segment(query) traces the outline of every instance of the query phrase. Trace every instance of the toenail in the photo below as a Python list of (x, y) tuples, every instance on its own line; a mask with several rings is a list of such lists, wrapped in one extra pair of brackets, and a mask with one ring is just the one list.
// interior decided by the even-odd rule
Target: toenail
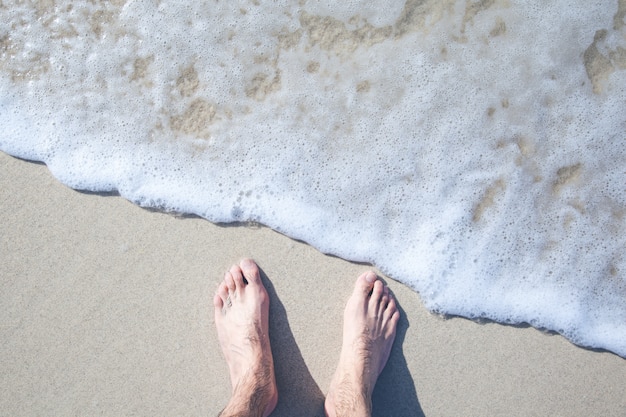
[(366, 274), (365, 278), (368, 283), (372, 283), (376, 281), (376, 275), (374, 273), (370, 272), (371, 273)]

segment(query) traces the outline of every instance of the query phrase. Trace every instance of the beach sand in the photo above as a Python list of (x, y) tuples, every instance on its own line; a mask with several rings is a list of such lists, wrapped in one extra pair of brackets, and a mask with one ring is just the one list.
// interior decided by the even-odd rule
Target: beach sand
[[(55, 415), (216, 415), (226, 403), (230, 390), (227, 369), (220, 352), (212, 319), (212, 295), (226, 268), (244, 256), (253, 257), (262, 269), (271, 299), (270, 329), (280, 397), (274, 416), (322, 416), (323, 398), (338, 359), (343, 308), (356, 276), (370, 267), (334, 258), (264, 227), (215, 225), (203, 219), (171, 215), (142, 209), (119, 197), (76, 192), (53, 179), (45, 165), (19, 160), (0, 153), (0, 273), (1, 279), (0, 414), (8, 416)], [(403, 315), (394, 349), (374, 393), (375, 416), (626, 416), (626, 360), (615, 355), (578, 348), (559, 335), (550, 335), (531, 328), (478, 323), (460, 318), (442, 318), (426, 312), (417, 293), (395, 281), (385, 278), (398, 299)]]

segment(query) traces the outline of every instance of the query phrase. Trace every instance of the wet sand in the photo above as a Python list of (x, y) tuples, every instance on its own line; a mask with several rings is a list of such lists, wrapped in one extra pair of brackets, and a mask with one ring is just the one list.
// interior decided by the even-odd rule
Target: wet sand
[[(270, 329), (280, 397), (274, 416), (322, 416), (322, 401), (339, 355), (342, 310), (357, 275), (369, 267), (328, 256), (266, 228), (250, 226), (218, 226), (198, 218), (182, 218), (138, 207), (118, 197), (76, 192), (57, 182), (44, 165), (21, 161), (0, 152), (0, 273), (1, 279), (0, 312), (0, 414), (8, 416), (53, 415), (216, 415), (225, 404), (229, 393), (228, 373), (220, 353), (212, 320), (211, 296), (224, 271), (244, 255), (255, 258), (262, 269), (271, 299)], [(442, 318), (426, 312), (416, 292), (386, 277), (404, 313), (391, 357), (374, 393), (375, 416), (626, 416), (626, 360), (612, 354), (579, 348), (557, 335), (546, 334), (532, 328), (477, 323), (460, 318)]]

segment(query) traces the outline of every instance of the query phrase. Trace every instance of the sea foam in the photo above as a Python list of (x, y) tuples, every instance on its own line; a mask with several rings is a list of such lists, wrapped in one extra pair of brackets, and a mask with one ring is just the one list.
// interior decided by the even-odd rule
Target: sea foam
[(45, 162), (58, 180), (77, 189), (116, 191), (137, 204), (199, 215), (215, 222), (256, 221), (346, 259), (370, 262), (418, 291), (427, 307), (436, 312), (515, 323), (523, 322), (560, 332), (576, 344), (607, 349), (626, 358), (626, 1), (566, 2), (411, 0), (406, 1), (196, 2), (114, 0), (109, 2), (0, 2), (0, 149), (16, 156)]

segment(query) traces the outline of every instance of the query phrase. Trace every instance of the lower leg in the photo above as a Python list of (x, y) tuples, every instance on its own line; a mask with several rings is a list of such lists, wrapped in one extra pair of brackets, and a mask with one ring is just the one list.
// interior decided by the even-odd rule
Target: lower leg
[(346, 306), (344, 314), (343, 342), (338, 367), (333, 377), (325, 403), (326, 416), (336, 417), (347, 416), (371, 416), (371, 397), (377, 379), (387, 362), (395, 337), (397, 324), (400, 315), (393, 297), (386, 286), (370, 271), (357, 278), (354, 290)]

